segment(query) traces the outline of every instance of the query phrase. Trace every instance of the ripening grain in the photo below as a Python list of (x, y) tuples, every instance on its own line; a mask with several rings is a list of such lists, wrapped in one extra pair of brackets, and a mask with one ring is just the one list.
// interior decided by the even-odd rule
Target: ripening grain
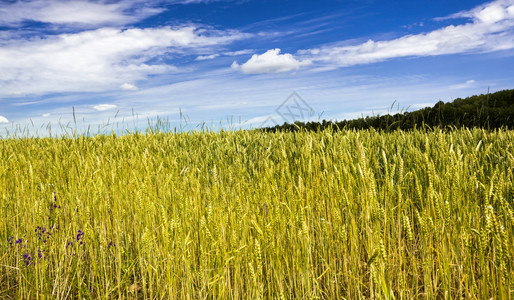
[(0, 139), (0, 299), (70, 298), (245, 299), (286, 299), (433, 298), (514, 298), (514, 132), (473, 130), (380, 133), (375, 131), (325, 131), (320, 132), (280, 133), (274, 134), (251, 131), (166, 134), (158, 133), (69, 138)]

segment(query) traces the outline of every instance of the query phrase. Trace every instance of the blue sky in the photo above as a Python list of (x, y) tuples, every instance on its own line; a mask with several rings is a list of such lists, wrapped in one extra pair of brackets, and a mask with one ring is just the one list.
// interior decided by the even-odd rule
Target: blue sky
[(352, 1), (182, 0), (134, 0), (112, 1), (61, 0), (0, 1), (0, 135), (21, 128), (44, 135), (51, 126), (53, 134), (76, 127), (81, 132), (90, 125), (93, 132), (100, 130), (145, 129), (149, 119), (167, 118), (172, 126), (194, 129), (196, 125), (255, 128), (270, 120), (282, 124), (284, 120), (277, 109), (295, 91), (310, 112), (303, 115), (303, 120), (339, 120), (374, 114), (385, 114), (395, 104), (392, 111), (411, 110), (431, 105), (440, 100), (447, 102), (456, 98), (514, 88), (514, 0), (480, 1), (433, 0), (429, 1)]

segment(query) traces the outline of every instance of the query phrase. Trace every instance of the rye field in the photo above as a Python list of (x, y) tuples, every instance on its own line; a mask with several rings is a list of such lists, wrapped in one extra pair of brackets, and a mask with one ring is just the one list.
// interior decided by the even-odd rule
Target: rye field
[(404, 299), (514, 299), (514, 132), (506, 130), (487, 131), (478, 129), (422, 130), (386, 132), (327, 129), (319, 132), (267, 133), (256, 131), (240, 131), (165, 133), (160, 132), (47, 138), (7, 138), (0, 141), (0, 299)]

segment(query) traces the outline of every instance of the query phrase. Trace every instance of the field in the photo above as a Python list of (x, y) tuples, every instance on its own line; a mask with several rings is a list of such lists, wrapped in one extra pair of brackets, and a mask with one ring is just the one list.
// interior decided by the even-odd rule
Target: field
[(165, 133), (153, 132), (89, 137), (33, 138), (0, 139), (0, 299), (112, 299), (344, 299), (375, 298), (392, 299), (514, 298), (514, 132), (503, 130), (415, 130), (410, 132), (338, 131), (328, 129), (320, 132), (268, 133), (252, 131)]

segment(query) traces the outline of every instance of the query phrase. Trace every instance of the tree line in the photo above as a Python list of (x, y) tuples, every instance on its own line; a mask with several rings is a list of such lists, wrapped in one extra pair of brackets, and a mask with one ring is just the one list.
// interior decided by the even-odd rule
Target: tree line
[(281, 125), (259, 129), (267, 132), (286, 131), (296, 131), (305, 129), (311, 131), (322, 130), (329, 127), (336, 129), (371, 129), (391, 131), (399, 129), (404, 130), (410, 130), (416, 128), (432, 128), (437, 127), (450, 129), (463, 127), (493, 129), (501, 128), (514, 129), (514, 89), (472, 96), (464, 99), (458, 98), (451, 102), (445, 103), (441, 101), (437, 102), (433, 107), (428, 107), (410, 112), (400, 112), (395, 114), (391, 114), (363, 117), (351, 120), (335, 121), (305, 122), (285, 123)]

